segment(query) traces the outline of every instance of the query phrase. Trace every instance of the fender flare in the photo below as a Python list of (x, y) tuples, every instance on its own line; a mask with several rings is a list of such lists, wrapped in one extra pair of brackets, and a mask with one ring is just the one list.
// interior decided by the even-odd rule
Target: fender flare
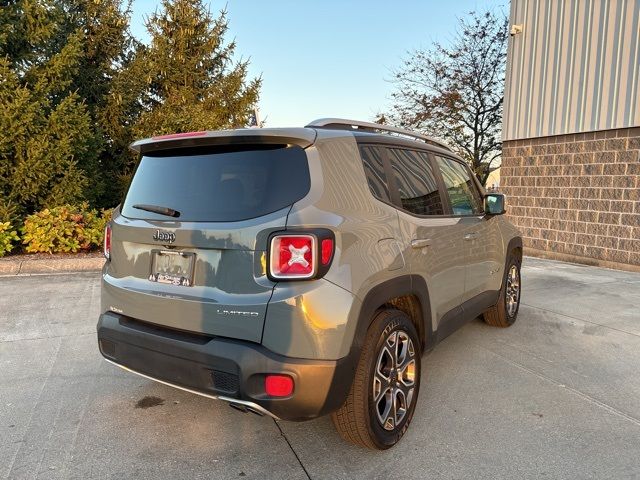
[(418, 312), (417, 327), (422, 344), (422, 352), (432, 348), (435, 344), (435, 337), (432, 326), (430, 298), (428, 287), (424, 278), (418, 275), (407, 274), (382, 282), (371, 289), (363, 299), (357, 319), (357, 323), (350, 351), (348, 355), (353, 363), (354, 372), (369, 328), (375, 316), (375, 312), (396, 297), (412, 295), (417, 299), (420, 307)]
[[(510, 252), (517, 248), (519, 248), (522, 253), (523, 251), (523, 244), (522, 237), (518, 236), (510, 239), (505, 252), (505, 257), (506, 257), (508, 256)], [(505, 260), (506, 263), (507, 259), (507, 257)]]
[(431, 309), (427, 284), (421, 276), (407, 274), (382, 282), (371, 289), (366, 295), (361, 304), (357, 319), (357, 323), (349, 353), (344, 358), (340, 373), (333, 382), (323, 410), (325, 412), (333, 411), (343, 404), (355, 378), (355, 374), (367, 333), (377, 311), (393, 298), (401, 296), (412, 295), (418, 299), (420, 305), (418, 323), (418, 333), (421, 338), (422, 346), (422, 352), (429, 350), (436, 344), (436, 338), (432, 329), (431, 314)]

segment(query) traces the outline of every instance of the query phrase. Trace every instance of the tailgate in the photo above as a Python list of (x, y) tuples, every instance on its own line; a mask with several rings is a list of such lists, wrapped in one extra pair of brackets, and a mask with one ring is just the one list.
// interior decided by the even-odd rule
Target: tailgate
[(143, 156), (122, 206), (122, 212), (117, 212), (112, 220), (111, 257), (105, 266), (101, 310), (116, 312), (135, 319), (191, 332), (260, 342), (267, 307), (274, 285), (265, 275), (267, 238), (274, 231), (284, 229), (291, 204), (308, 194), (310, 183), (306, 153), (298, 145), (266, 148), (191, 148), (157, 152)]

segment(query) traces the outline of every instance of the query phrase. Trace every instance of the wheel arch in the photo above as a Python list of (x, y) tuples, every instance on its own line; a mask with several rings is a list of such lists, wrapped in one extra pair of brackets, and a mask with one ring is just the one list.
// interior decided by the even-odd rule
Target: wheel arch
[(381, 283), (372, 288), (363, 299), (358, 317), (358, 322), (352, 348), (357, 348), (358, 357), (368, 329), (374, 318), (377, 311), (386, 308), (395, 308), (404, 312), (414, 323), (420, 339), (422, 350), (430, 349), (435, 342), (432, 326), (430, 301), (428, 288), (424, 279), (417, 275), (404, 275)]
[(518, 257), (520, 261), (522, 261), (523, 253), (523, 242), (520, 236), (511, 238), (507, 246), (506, 253), (505, 257), (507, 257), (505, 261), (508, 261), (508, 256), (514, 251)]

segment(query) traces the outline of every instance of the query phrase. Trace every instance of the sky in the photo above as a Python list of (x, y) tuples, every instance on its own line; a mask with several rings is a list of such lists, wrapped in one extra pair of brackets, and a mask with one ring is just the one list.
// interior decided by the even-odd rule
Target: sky
[[(260, 117), (268, 127), (302, 127), (316, 118), (333, 117), (372, 121), (377, 113), (389, 108), (394, 85), (390, 81), (392, 71), (400, 66), (411, 50), (428, 48), (436, 41), (447, 45), (456, 29), (458, 19), (473, 10), (482, 11), (486, 9), (508, 13), (508, 0), (402, 0), (398, 1), (366, 0), (324, 0), (320, 1), (288, 0), (230, 0), (208, 2), (212, 12), (217, 12), (226, 5), (230, 24), (226, 40), (236, 39), (236, 57), (250, 60), (249, 77), (263, 76), (259, 105)], [(145, 43), (149, 39), (144, 25), (146, 17), (156, 10), (158, 3), (150, 0), (133, 0), (132, 33)]]

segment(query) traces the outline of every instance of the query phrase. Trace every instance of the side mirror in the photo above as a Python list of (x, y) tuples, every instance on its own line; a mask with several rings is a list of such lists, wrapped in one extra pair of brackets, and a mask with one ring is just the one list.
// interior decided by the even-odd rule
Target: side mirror
[(489, 215), (500, 215), (505, 213), (506, 211), (505, 195), (498, 193), (490, 193), (485, 195), (484, 204), (485, 213)]

